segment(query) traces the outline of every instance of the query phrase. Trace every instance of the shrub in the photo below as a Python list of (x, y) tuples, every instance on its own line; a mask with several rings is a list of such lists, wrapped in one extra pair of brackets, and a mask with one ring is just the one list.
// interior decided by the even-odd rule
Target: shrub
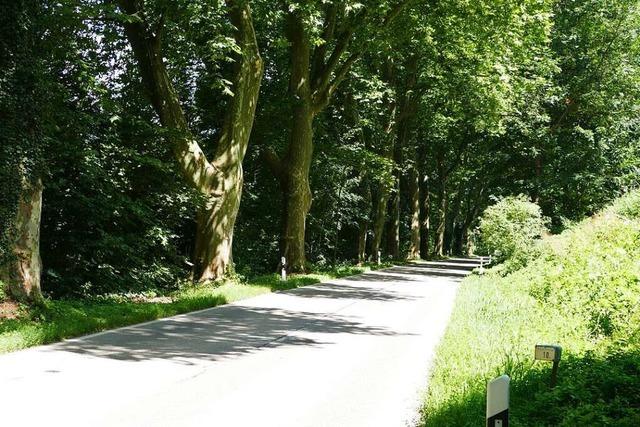
[(635, 219), (640, 218), (640, 191), (633, 191), (620, 198), (615, 201), (611, 207), (612, 212), (630, 219)]
[(494, 256), (497, 262), (503, 262), (508, 261), (509, 268), (506, 270), (514, 270), (524, 265), (536, 250), (538, 240), (546, 230), (545, 221), (542, 216), (540, 207), (536, 204), (531, 202), (524, 196), (520, 196), (504, 198), (486, 209), (481, 218), (480, 225), (480, 251)]

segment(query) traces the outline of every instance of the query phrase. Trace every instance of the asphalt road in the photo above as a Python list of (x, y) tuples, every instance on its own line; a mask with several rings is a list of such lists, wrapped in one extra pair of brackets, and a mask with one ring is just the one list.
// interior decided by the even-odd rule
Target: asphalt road
[(429, 365), (450, 316), (458, 283), (471, 266), (470, 261), (455, 260), (447, 262), (402, 266), (284, 292), (269, 294), (227, 305), (0, 356), (0, 426), (267, 426), (271, 427), (344, 426), (388, 427), (413, 425), (417, 421), (428, 378)]

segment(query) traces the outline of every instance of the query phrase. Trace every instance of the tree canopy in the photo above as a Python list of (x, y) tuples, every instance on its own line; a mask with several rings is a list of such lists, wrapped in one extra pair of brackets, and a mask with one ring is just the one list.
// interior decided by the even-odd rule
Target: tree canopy
[(34, 299), (32, 287), (52, 296), (86, 295), (154, 289), (170, 290), (181, 280), (210, 281), (230, 274), (275, 271), (279, 266), (300, 273), (314, 265), (375, 261), (379, 258), (426, 258), (471, 253), (481, 211), (498, 199), (511, 196), (538, 202), (553, 231), (596, 211), (618, 195), (638, 185), (640, 57), (638, 1), (628, 0), (451, 0), (323, 1), (209, 0), (18, 0), (1, 5), (0, 46), (0, 278), (18, 299)]

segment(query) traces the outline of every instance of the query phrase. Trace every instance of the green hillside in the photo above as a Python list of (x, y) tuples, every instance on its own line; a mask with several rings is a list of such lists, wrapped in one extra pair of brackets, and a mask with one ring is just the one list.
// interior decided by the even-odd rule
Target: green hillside
[[(522, 426), (558, 425), (563, 426), (640, 426), (640, 193), (635, 192), (619, 199), (610, 207), (557, 235), (543, 238), (537, 256), (517, 271), (502, 277), (498, 266), (483, 276), (472, 275), (462, 283), (451, 323), (437, 354), (424, 411), (425, 425), (477, 426), (483, 424), (486, 381), (504, 373), (511, 376), (511, 423)], [(538, 343), (557, 343), (563, 346), (558, 385), (552, 390), (549, 386), (550, 364), (533, 360), (533, 346)]]

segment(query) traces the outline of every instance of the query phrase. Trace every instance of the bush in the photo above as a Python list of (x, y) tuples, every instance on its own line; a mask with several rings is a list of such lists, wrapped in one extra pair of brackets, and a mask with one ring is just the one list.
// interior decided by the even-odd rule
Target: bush
[(629, 193), (622, 197), (616, 200), (611, 207), (612, 212), (630, 219), (635, 219), (640, 218), (640, 191), (635, 191)]
[(537, 247), (537, 241), (546, 230), (545, 221), (542, 216), (540, 207), (536, 204), (531, 202), (524, 196), (504, 198), (486, 209), (481, 218), (480, 225), (480, 251), (492, 255), (498, 263), (508, 261), (509, 268), (506, 270), (514, 270), (526, 264), (527, 260), (531, 258)]

